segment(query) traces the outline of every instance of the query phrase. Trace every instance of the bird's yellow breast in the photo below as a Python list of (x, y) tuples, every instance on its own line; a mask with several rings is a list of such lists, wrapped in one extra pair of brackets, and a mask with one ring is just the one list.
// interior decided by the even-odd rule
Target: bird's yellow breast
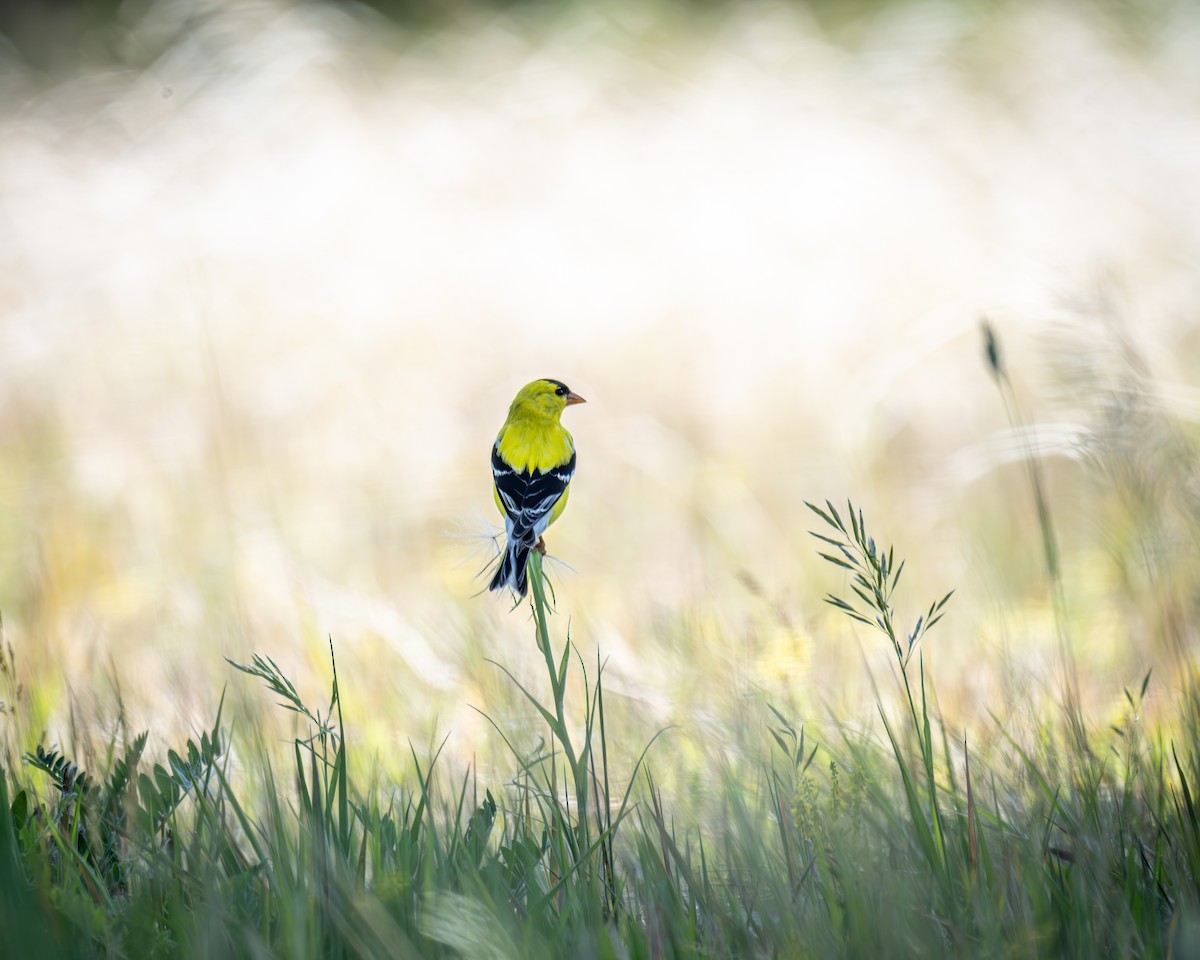
[(504, 462), (519, 472), (548, 471), (569, 461), (574, 450), (573, 440), (569, 432), (559, 424), (525, 418), (511, 421), (503, 428), (498, 439), (499, 453)]

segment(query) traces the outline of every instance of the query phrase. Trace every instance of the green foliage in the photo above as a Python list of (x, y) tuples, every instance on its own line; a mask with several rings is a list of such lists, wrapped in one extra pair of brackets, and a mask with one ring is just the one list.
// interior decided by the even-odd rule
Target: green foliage
[[(439, 748), (425, 758), (412, 749), (408, 784), (364, 783), (352, 778), (335, 661), (328, 705), (312, 709), (273, 659), (258, 656), (236, 669), (262, 682), (307, 728), (290, 743), (291, 769), (280, 779), (265, 755), (232, 756), (219, 707), (213, 727), (151, 765), (148, 733), (110, 750), (108, 768), (93, 776), (60, 750), (40, 747), (0, 777), (0, 922), (13, 955), (47, 957), (413, 957), (1124, 956), (1187, 956), (1200, 947), (1200, 695), (1187, 688), (1177, 730), (1146, 732), (1141, 723), (1150, 674), (1126, 690), (1127, 714), (1078, 750), (1069, 721), (1039, 724), (1025, 740), (998, 723), (990, 740), (973, 749), (946, 733), (916, 647), (945, 610), (949, 595), (932, 604), (911, 630), (901, 631), (892, 601), (903, 567), (892, 548), (878, 550), (861, 511), (848, 504), (848, 522), (829, 502), (813, 511), (827, 523), (825, 558), (850, 577), (853, 602), (830, 596), (830, 604), (884, 634), (895, 656), (902, 707), (897, 718), (879, 704), (880, 732), (840, 727), (819, 742), (783, 711), (766, 705), (759, 745), (737, 754), (710, 749), (705, 781), (719, 815), (683, 817), (669, 759), (623, 748), (607, 742), (602, 662), (589, 671), (569, 639), (557, 649), (540, 556), (530, 561), (531, 609), (549, 697), (520, 688), (548, 736), (530, 752), (501, 730), (516, 763), (509, 783), (479, 785), (476, 773), (451, 774)], [(256, 800), (247, 800), (246, 761), (257, 762), (265, 780)], [(632, 772), (623, 790), (614, 789), (608, 767), (615, 752)]]
[(823, 560), (853, 573), (851, 588), (861, 606), (830, 595), (825, 602), (846, 613), (851, 619), (879, 628), (890, 640), (900, 666), (904, 670), (917, 643), (941, 618), (953, 591), (931, 604), (927, 613), (919, 617), (902, 646), (896, 632), (895, 613), (891, 600), (904, 568), (905, 561), (895, 562), (894, 548), (890, 547), (885, 551), (877, 550), (874, 538), (867, 533), (862, 510), (855, 511), (852, 503), (846, 503), (851, 526), (847, 529), (838, 512), (831, 502), (826, 501), (827, 512), (806, 501), (806, 506), (825, 521), (836, 537), (813, 532), (811, 536), (839, 550), (840, 556), (819, 552)]

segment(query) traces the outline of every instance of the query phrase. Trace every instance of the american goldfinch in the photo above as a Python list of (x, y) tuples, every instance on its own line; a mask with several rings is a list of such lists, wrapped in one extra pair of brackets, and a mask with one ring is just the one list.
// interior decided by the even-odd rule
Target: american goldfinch
[(541, 538), (547, 527), (560, 516), (567, 503), (570, 482), (576, 465), (576, 455), (572, 435), (561, 425), (560, 418), (566, 406), (586, 402), (559, 380), (541, 379), (530, 383), (519, 391), (499, 432), (491, 455), (495, 500), (505, 519), (507, 538), (506, 548), (490, 586), (491, 591), (508, 586), (523, 597), (527, 590), (527, 562), (531, 549), (544, 550)]

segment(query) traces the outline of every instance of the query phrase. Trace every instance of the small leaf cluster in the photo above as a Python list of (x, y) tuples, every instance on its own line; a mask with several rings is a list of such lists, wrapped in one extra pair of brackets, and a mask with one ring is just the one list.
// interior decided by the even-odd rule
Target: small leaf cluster
[(825, 511), (807, 500), (805, 505), (823, 520), (837, 536), (832, 536), (810, 531), (812, 536), (837, 550), (837, 554), (818, 551), (819, 555), (828, 562), (852, 573), (850, 587), (859, 602), (851, 603), (830, 593), (824, 600), (855, 620), (879, 629), (889, 638), (900, 665), (905, 668), (914, 649), (924, 634), (940, 620), (953, 591), (931, 604), (927, 612), (919, 616), (913, 628), (906, 633), (898, 632), (892, 596), (900, 580), (906, 562), (895, 563), (894, 547), (889, 546), (886, 551), (878, 548), (873, 537), (867, 534), (862, 509), (856, 510), (848, 500), (849, 530), (832, 503), (827, 499)]
[(189, 739), (182, 751), (168, 750), (166, 764), (156, 764), (147, 772), (139, 772), (149, 733), (138, 734), (113, 762), (108, 776), (98, 783), (77, 762), (59, 750), (40, 746), (25, 755), (25, 764), (49, 778), (55, 793), (44, 800), (28, 789), (18, 791), (9, 809), (19, 847), (34, 871), (46, 869), (61, 882), (67, 874), (78, 878), (96, 899), (122, 893), (126, 888), (132, 860), (142, 853), (129, 843), (130, 836), (157, 837), (161, 843), (171, 835), (170, 825), (179, 807), (189, 795), (206, 793), (214, 773), (214, 766), (223, 751), (218, 729), (201, 735), (199, 744)]

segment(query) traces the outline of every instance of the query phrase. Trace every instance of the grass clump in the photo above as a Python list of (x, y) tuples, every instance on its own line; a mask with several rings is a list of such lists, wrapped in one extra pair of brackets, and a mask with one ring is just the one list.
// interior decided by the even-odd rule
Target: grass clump
[[(860, 509), (810, 506), (821, 522), (822, 555), (848, 577), (850, 601), (831, 594), (828, 603), (883, 634), (894, 653), (900, 710), (878, 703), (879, 731), (839, 725), (819, 741), (781, 710), (762, 705), (762, 736), (755, 749), (707, 755), (710, 816), (686, 819), (662, 772), (675, 773), (669, 752), (608, 741), (601, 662), (590, 672), (569, 638), (556, 647), (549, 589), (536, 553), (530, 571), (532, 624), (550, 695), (540, 696), (504, 668), (548, 733), (540, 748), (527, 752), (493, 720), (515, 760), (508, 782), (479, 785), (477, 772), (447, 770), (439, 749), (426, 761), (411, 750), (410, 776), (402, 783), (365, 782), (352, 775), (336, 663), (328, 705), (311, 708), (274, 661), (261, 655), (235, 668), (259, 681), (305, 724), (282, 776), (249, 731), (227, 730), (221, 706), (212, 727), (151, 763), (146, 732), (109, 748), (106, 768), (93, 774), (57, 749), (40, 748), (15, 762), (10, 750), (0, 781), (0, 921), (15, 955), (47, 957), (374, 957), (1187, 956), (1200, 949), (1200, 709), (1194, 685), (1181, 691), (1179, 721), (1172, 730), (1146, 730), (1140, 719), (1151, 676), (1127, 691), (1125, 719), (1079, 743), (1067, 722), (1033, 724), (1027, 737), (996, 722), (975, 747), (944, 726), (923, 664), (922, 640), (947, 610), (950, 593), (930, 605), (910, 630), (902, 629), (892, 601), (905, 564), (878, 546)], [(257, 765), (262, 785), (255, 792), (248, 771)], [(628, 771), (620, 790), (609, 768)]]

